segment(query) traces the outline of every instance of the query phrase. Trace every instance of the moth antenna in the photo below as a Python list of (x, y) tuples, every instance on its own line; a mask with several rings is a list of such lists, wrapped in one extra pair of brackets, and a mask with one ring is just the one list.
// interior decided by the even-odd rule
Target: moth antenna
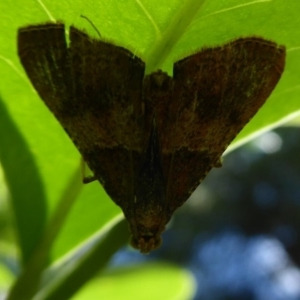
[(81, 15), (79, 16), (87, 20), (92, 26), (95, 30), (101, 39), (101, 37), (102, 37), (100, 33), (96, 27), (91, 20), (87, 17), (83, 15)]

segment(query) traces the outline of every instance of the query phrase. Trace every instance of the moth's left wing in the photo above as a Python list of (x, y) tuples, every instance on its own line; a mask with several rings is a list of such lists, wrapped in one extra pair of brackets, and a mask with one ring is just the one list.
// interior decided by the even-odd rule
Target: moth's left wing
[(133, 202), (137, 171), (145, 145), (151, 130), (145, 130), (145, 122), (142, 98), (142, 88), (145, 66), (143, 62), (130, 51), (102, 40), (92, 38), (82, 31), (70, 26), (70, 42), (67, 46), (65, 34), (65, 25), (58, 23), (48, 23), (46, 24), (30, 26), (19, 29), (18, 36), (18, 48), (19, 56), (29, 78), (42, 99), (64, 128), (97, 178), (103, 185), (108, 194), (126, 212)]
[(65, 28), (63, 24), (59, 23), (48, 23), (40, 25), (32, 25), (18, 29), (18, 36), (17, 45), (19, 58), (32, 84), (42, 99), (51, 111), (56, 115), (70, 107), (72, 96), (72, 80), (68, 60), (69, 56), (65, 36)]
[(274, 43), (257, 37), (239, 39), (220, 47), (203, 49), (199, 52), (175, 63), (173, 75), (173, 88), (169, 111), (169, 122), (166, 123), (162, 140), (162, 154), (165, 175), (168, 179), (167, 188), (167, 198), (169, 209), (174, 210), (184, 202), (194, 190), (212, 167), (218, 166), (220, 157), (230, 143), (249, 120), (253, 117), (269, 96), (279, 80), (285, 66), (285, 48)]
[(142, 88), (145, 65), (143, 61), (128, 50), (99, 39), (94, 39), (83, 32), (71, 26), (70, 31), (70, 41), (69, 52), (74, 94), (73, 102), (77, 110), (70, 113), (68, 128), (70, 135), (98, 180), (102, 183), (106, 191), (115, 202), (122, 207), (127, 218), (132, 214), (132, 207), (134, 199), (134, 194), (140, 161), (150, 132), (146, 130), (142, 98)]

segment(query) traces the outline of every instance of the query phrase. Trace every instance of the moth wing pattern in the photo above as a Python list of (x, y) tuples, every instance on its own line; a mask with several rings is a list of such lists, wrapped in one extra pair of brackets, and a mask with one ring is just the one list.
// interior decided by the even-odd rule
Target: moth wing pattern
[(173, 73), (173, 88), (171, 98), (172, 105), (169, 110), (169, 122), (163, 130), (162, 147), (162, 153), (165, 176), (168, 180), (167, 187), (167, 207), (172, 211), (185, 202), (213, 166), (220, 166), (220, 157), (233, 139), (264, 103), (274, 89), (282, 74), (285, 63), (285, 48), (270, 41), (255, 37), (241, 38), (220, 47), (204, 49), (175, 63)]
[[(137, 171), (133, 169), (139, 165), (141, 153), (144, 149), (147, 136), (144, 132), (145, 123), (143, 114), (142, 87), (145, 67), (143, 62), (126, 49), (90, 37), (83, 32), (71, 26), (69, 34), (70, 44), (66, 44), (65, 29), (64, 24), (54, 23), (38, 25), (19, 29), (18, 41), (19, 56), (28, 76), (42, 99), (59, 121), (71, 138), (97, 178), (103, 185), (106, 191), (117, 204), (129, 205), (133, 197), (136, 175)], [(112, 166), (111, 161), (117, 161), (123, 162)], [(118, 187), (114, 186), (113, 182), (118, 182)]]
[[(145, 132), (146, 123), (144, 114), (142, 98), (142, 89), (145, 66), (143, 62), (126, 49), (98, 39), (93, 39), (83, 32), (71, 26), (70, 31), (70, 58), (73, 77), (73, 88), (76, 94), (76, 98), (80, 107), (76, 109), (75, 116), (70, 119), (70, 125), (76, 124), (76, 128), (71, 136), (75, 136), (79, 139), (84, 138), (84, 143), (78, 143), (74, 137), (73, 140), (96, 177), (100, 181), (111, 198), (126, 212), (132, 204), (139, 166), (148, 136)], [(116, 165), (114, 161), (121, 162)], [(82, 113), (76, 115), (78, 111)], [(77, 130), (82, 127), (82, 131)], [(113, 185), (118, 182), (118, 186)]]
[(56, 111), (62, 111), (62, 106), (66, 106), (71, 101), (69, 96), (70, 92), (69, 89), (71, 85), (71, 80), (70, 76), (60, 76), (63, 74), (70, 74), (69, 66), (66, 62), (68, 61), (68, 51), (65, 36), (64, 24), (56, 24), (51, 23), (43, 25), (33, 25), (18, 29), (18, 53), (22, 64), (29, 78), (42, 99), (53, 113), (56, 115)]

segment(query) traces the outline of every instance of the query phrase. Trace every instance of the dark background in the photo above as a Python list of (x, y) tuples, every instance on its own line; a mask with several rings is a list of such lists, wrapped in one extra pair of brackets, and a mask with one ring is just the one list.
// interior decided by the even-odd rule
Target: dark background
[(163, 260), (172, 262), (190, 270), (195, 276), (198, 286), (197, 293), (194, 299), (217, 300), (293, 300), (300, 299), (300, 238), (300, 129), (296, 127), (283, 127), (267, 133), (226, 156), (223, 161), (223, 168), (213, 169), (204, 181), (182, 208), (177, 211), (168, 229), (163, 235), (164, 243), (160, 249), (147, 256), (143, 256), (129, 249), (122, 250), (115, 256), (111, 266), (120, 265), (148, 260)]

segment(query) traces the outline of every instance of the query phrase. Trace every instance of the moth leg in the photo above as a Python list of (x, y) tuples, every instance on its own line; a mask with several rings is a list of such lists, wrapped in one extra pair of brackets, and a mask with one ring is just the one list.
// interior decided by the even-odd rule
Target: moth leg
[(81, 168), (82, 180), (84, 184), (87, 184), (97, 180), (98, 179), (94, 176), (96, 175), (90, 175), (86, 176), (86, 164), (83, 158), (81, 156)]
[(223, 161), (222, 155), (218, 160), (213, 167), (218, 168), (222, 167)]
[(90, 175), (92, 176), (83, 177), (83, 183), (86, 184), (90, 183), (97, 180), (97, 179), (94, 175)]

